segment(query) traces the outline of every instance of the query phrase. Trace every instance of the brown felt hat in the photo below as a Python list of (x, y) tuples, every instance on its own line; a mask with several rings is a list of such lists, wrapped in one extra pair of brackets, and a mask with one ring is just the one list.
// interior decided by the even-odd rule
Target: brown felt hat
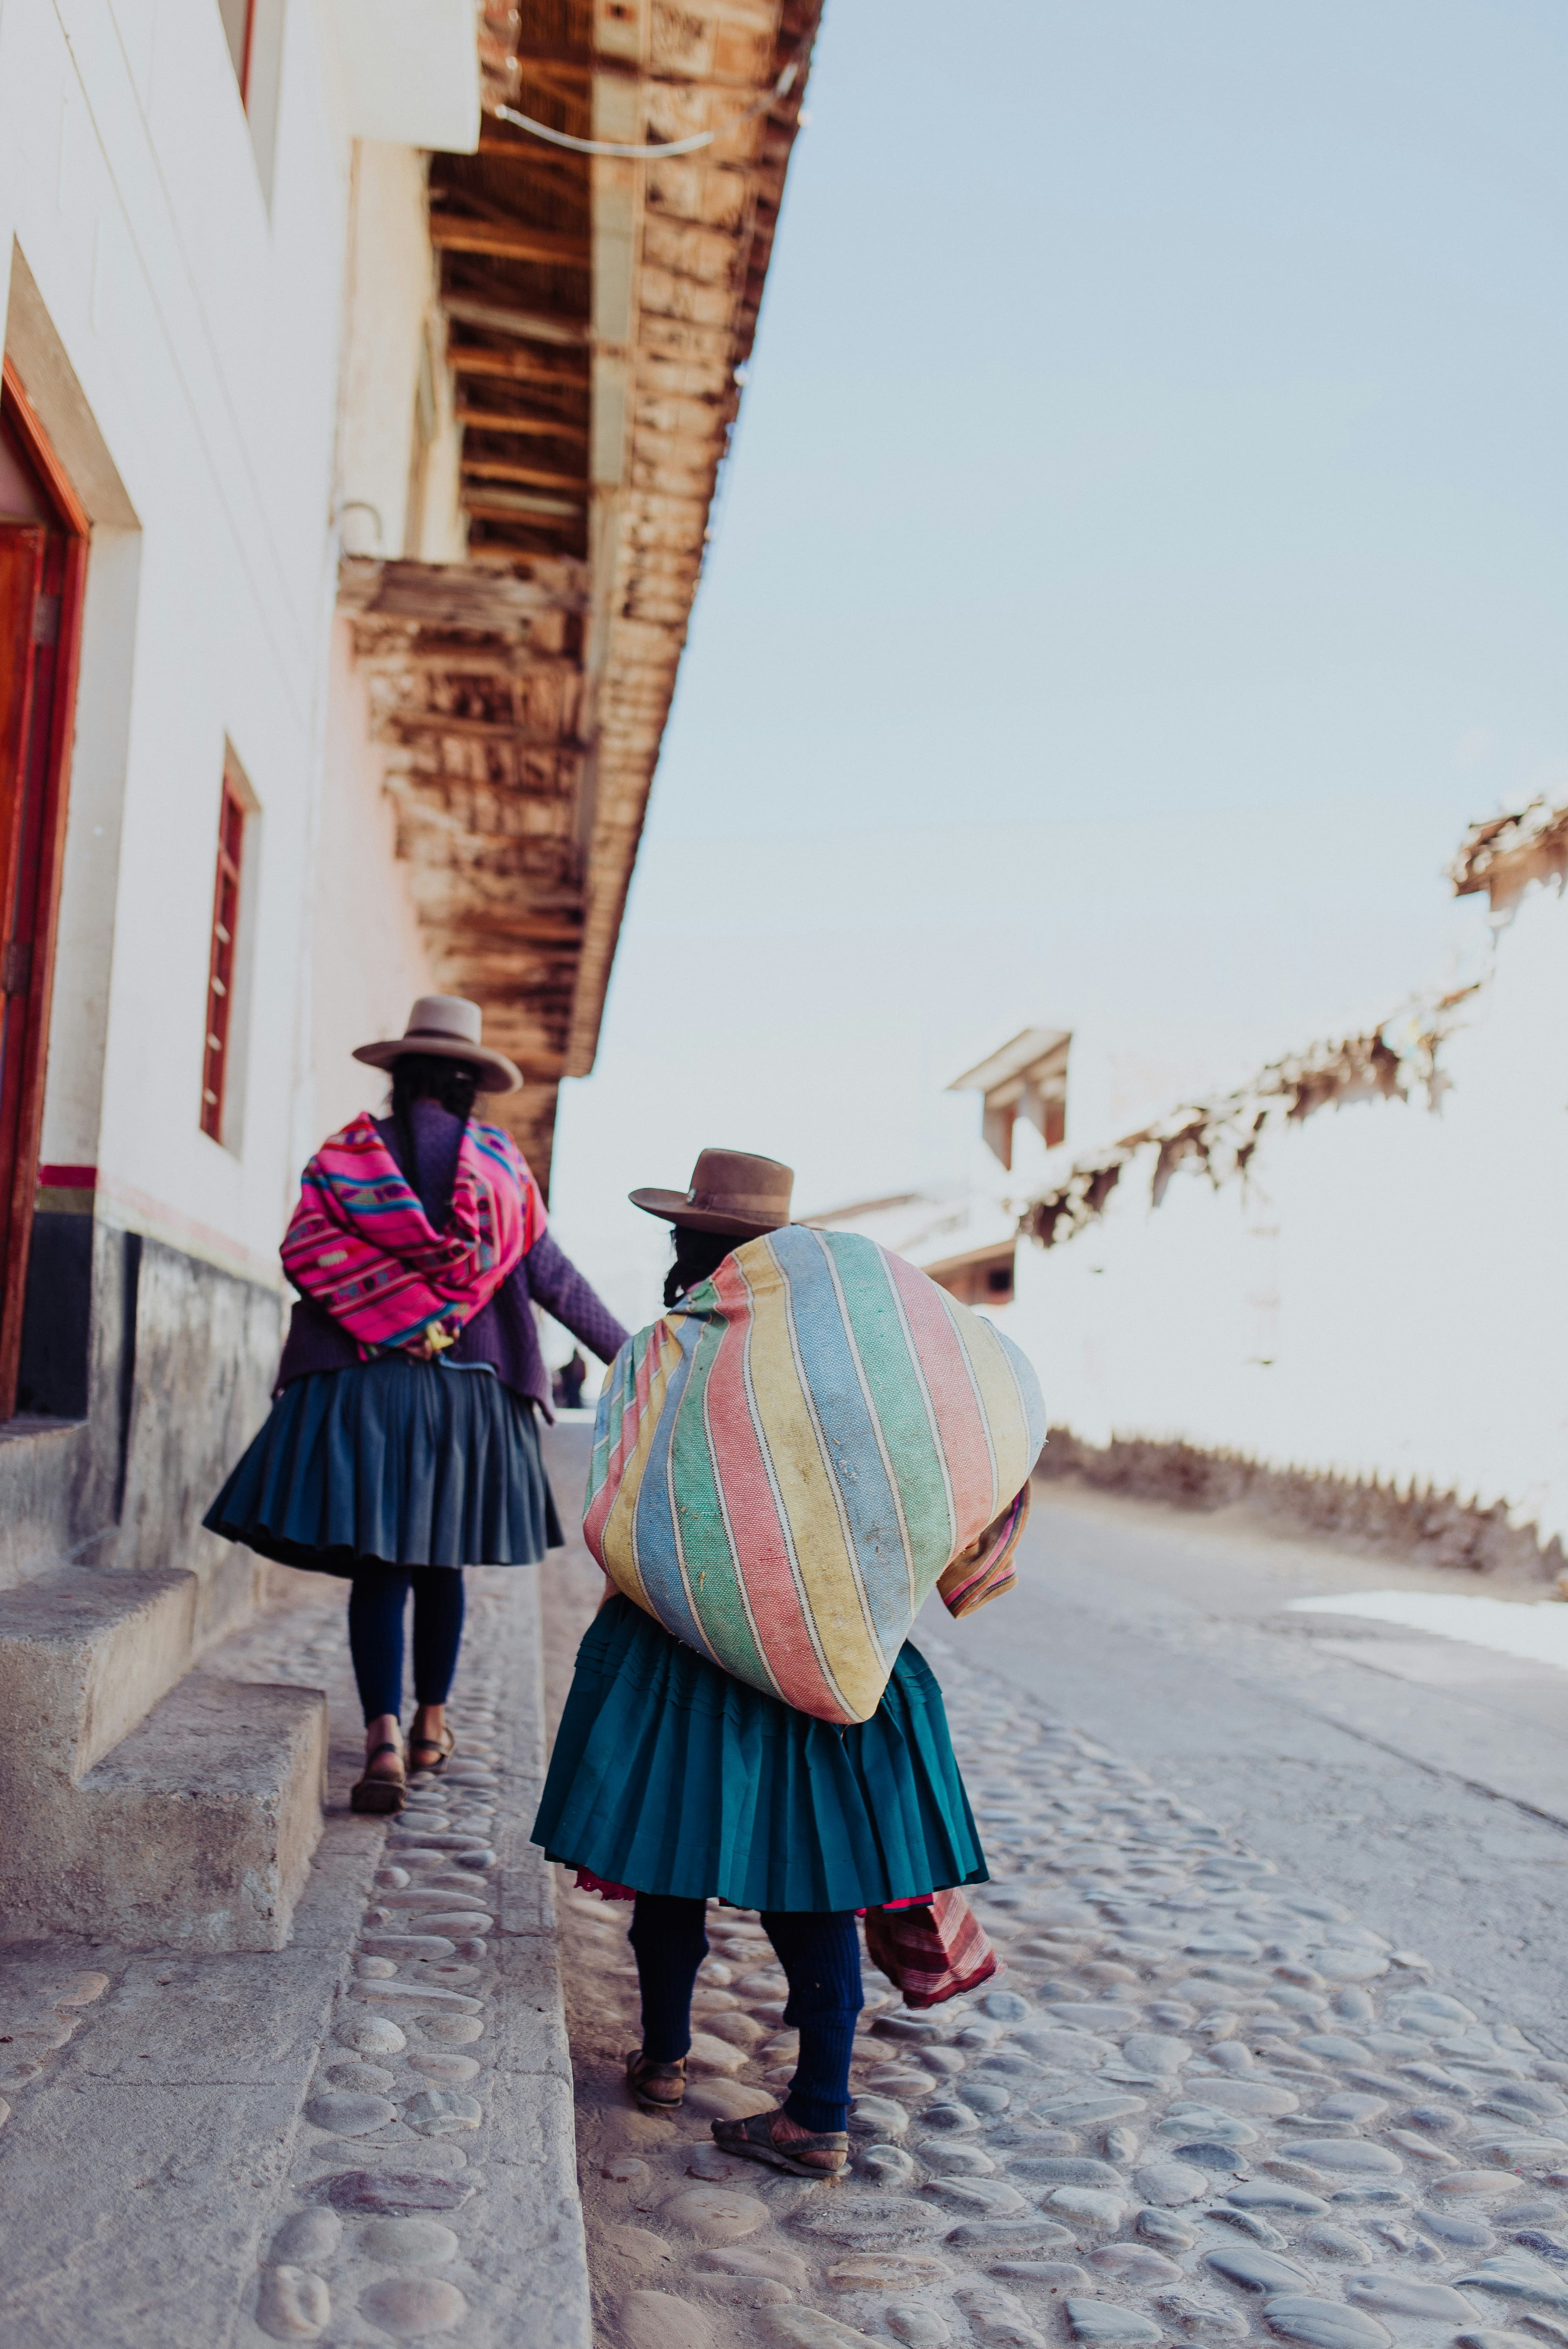
[(402, 1038), (366, 1043), (356, 1049), (352, 1057), (369, 1065), (388, 1069), (400, 1058), (417, 1054), (452, 1060), (476, 1067), (480, 1090), (498, 1093), (517, 1090), (523, 1082), (521, 1071), (506, 1055), (481, 1044), (481, 1008), (469, 999), (433, 994), (416, 1000)]
[(706, 1149), (698, 1156), (688, 1191), (684, 1194), (658, 1189), (638, 1189), (629, 1195), (632, 1203), (644, 1211), (680, 1226), (744, 1237), (757, 1237), (789, 1223), (793, 1169), (769, 1158), (723, 1149)]

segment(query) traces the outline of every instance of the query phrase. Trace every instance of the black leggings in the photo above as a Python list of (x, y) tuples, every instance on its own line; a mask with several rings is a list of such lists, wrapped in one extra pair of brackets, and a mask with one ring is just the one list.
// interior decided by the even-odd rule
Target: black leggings
[[(783, 2108), (789, 2116), (812, 2133), (842, 2131), (846, 2125), (855, 2023), (863, 2003), (859, 1940), (854, 1912), (764, 1912), (759, 1919), (785, 1971), (789, 1992), (783, 2022), (799, 2030), (799, 2060)], [(704, 1900), (637, 1893), (629, 1939), (636, 1957), (641, 1992), (644, 2053), (655, 2062), (674, 2062), (690, 2050), (690, 2002), (696, 1974), (707, 1950)]]
[(464, 1577), (460, 1568), (387, 1566), (354, 1575), (347, 1610), (350, 1649), (366, 1724), (382, 1716), (401, 1714), (404, 1663), (404, 1616), (410, 1586), (414, 1596), (413, 1661), (416, 1704), (444, 1705), (455, 1673), (464, 1622)]

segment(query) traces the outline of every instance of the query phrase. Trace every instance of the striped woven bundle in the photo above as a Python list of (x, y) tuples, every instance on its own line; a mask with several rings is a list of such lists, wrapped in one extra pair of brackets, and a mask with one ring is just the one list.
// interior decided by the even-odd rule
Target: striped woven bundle
[(962, 1613), (1010, 1587), (1024, 1493), (1045, 1437), (1045, 1409), (1032, 1368), (1017, 1348), (906, 1262), (861, 1237), (792, 1226), (742, 1245), (668, 1314), (626, 1343), (612, 1364), (599, 1404), (584, 1518), (586, 1543), (621, 1590), (681, 1640), (742, 1681), (828, 1722), (859, 1723), (874, 1713), (915, 1615), (934, 1587)]

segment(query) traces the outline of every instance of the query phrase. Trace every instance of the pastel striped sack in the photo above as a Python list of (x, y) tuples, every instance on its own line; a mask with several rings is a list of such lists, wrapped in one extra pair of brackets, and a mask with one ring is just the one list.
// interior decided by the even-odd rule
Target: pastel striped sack
[(1045, 1438), (1044, 1402), (1031, 1365), (1016, 1347), (905, 1261), (864, 1237), (791, 1226), (740, 1246), (714, 1274), (616, 1354), (599, 1402), (584, 1516), (586, 1543), (619, 1588), (676, 1636), (739, 1679), (813, 1716), (846, 1724), (874, 1713), (914, 1616), (935, 1587), (954, 1612), (968, 1612), (1011, 1586), (1031, 1472)]

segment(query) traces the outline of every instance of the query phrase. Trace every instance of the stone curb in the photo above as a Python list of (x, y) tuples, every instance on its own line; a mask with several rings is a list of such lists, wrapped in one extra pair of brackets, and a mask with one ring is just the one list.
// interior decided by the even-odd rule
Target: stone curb
[[(289, 1949), (274, 1953), (133, 1952), (83, 1943), (0, 1945), (0, 2032), (36, 2006), (59, 2043), (16, 2092), (0, 2134), (0, 2336), (13, 2349), (261, 2349), (282, 2339), (353, 2349), (405, 2336), (447, 2340), (461, 2349), (590, 2349), (589, 2275), (576, 2178), (573, 2087), (549, 1870), (527, 1839), (544, 1763), (538, 1577), (526, 1568), (470, 1574), (472, 1629), (453, 1703), (460, 1738), (469, 1717), (470, 1768), (443, 1796), (453, 1811), (492, 1811), (494, 1849), (449, 1833), (412, 1868), (392, 1855), (384, 1824), (346, 1813), (358, 1743), (337, 1591), (314, 1593), (227, 1643), (232, 1678), (331, 1686), (335, 1728), (331, 1809)], [(428, 1930), (400, 1961), (355, 1951), (397, 1931), (398, 1877), (404, 1913), (428, 1877), (431, 1909), (476, 1911), (476, 1933), (459, 1941)], [(352, 2095), (326, 2071), (380, 2063), (386, 2093)], [(369, 2027), (398, 2052), (362, 2057), (343, 2040)], [(86, 1980), (103, 1990), (95, 2005), (56, 2014)]]

